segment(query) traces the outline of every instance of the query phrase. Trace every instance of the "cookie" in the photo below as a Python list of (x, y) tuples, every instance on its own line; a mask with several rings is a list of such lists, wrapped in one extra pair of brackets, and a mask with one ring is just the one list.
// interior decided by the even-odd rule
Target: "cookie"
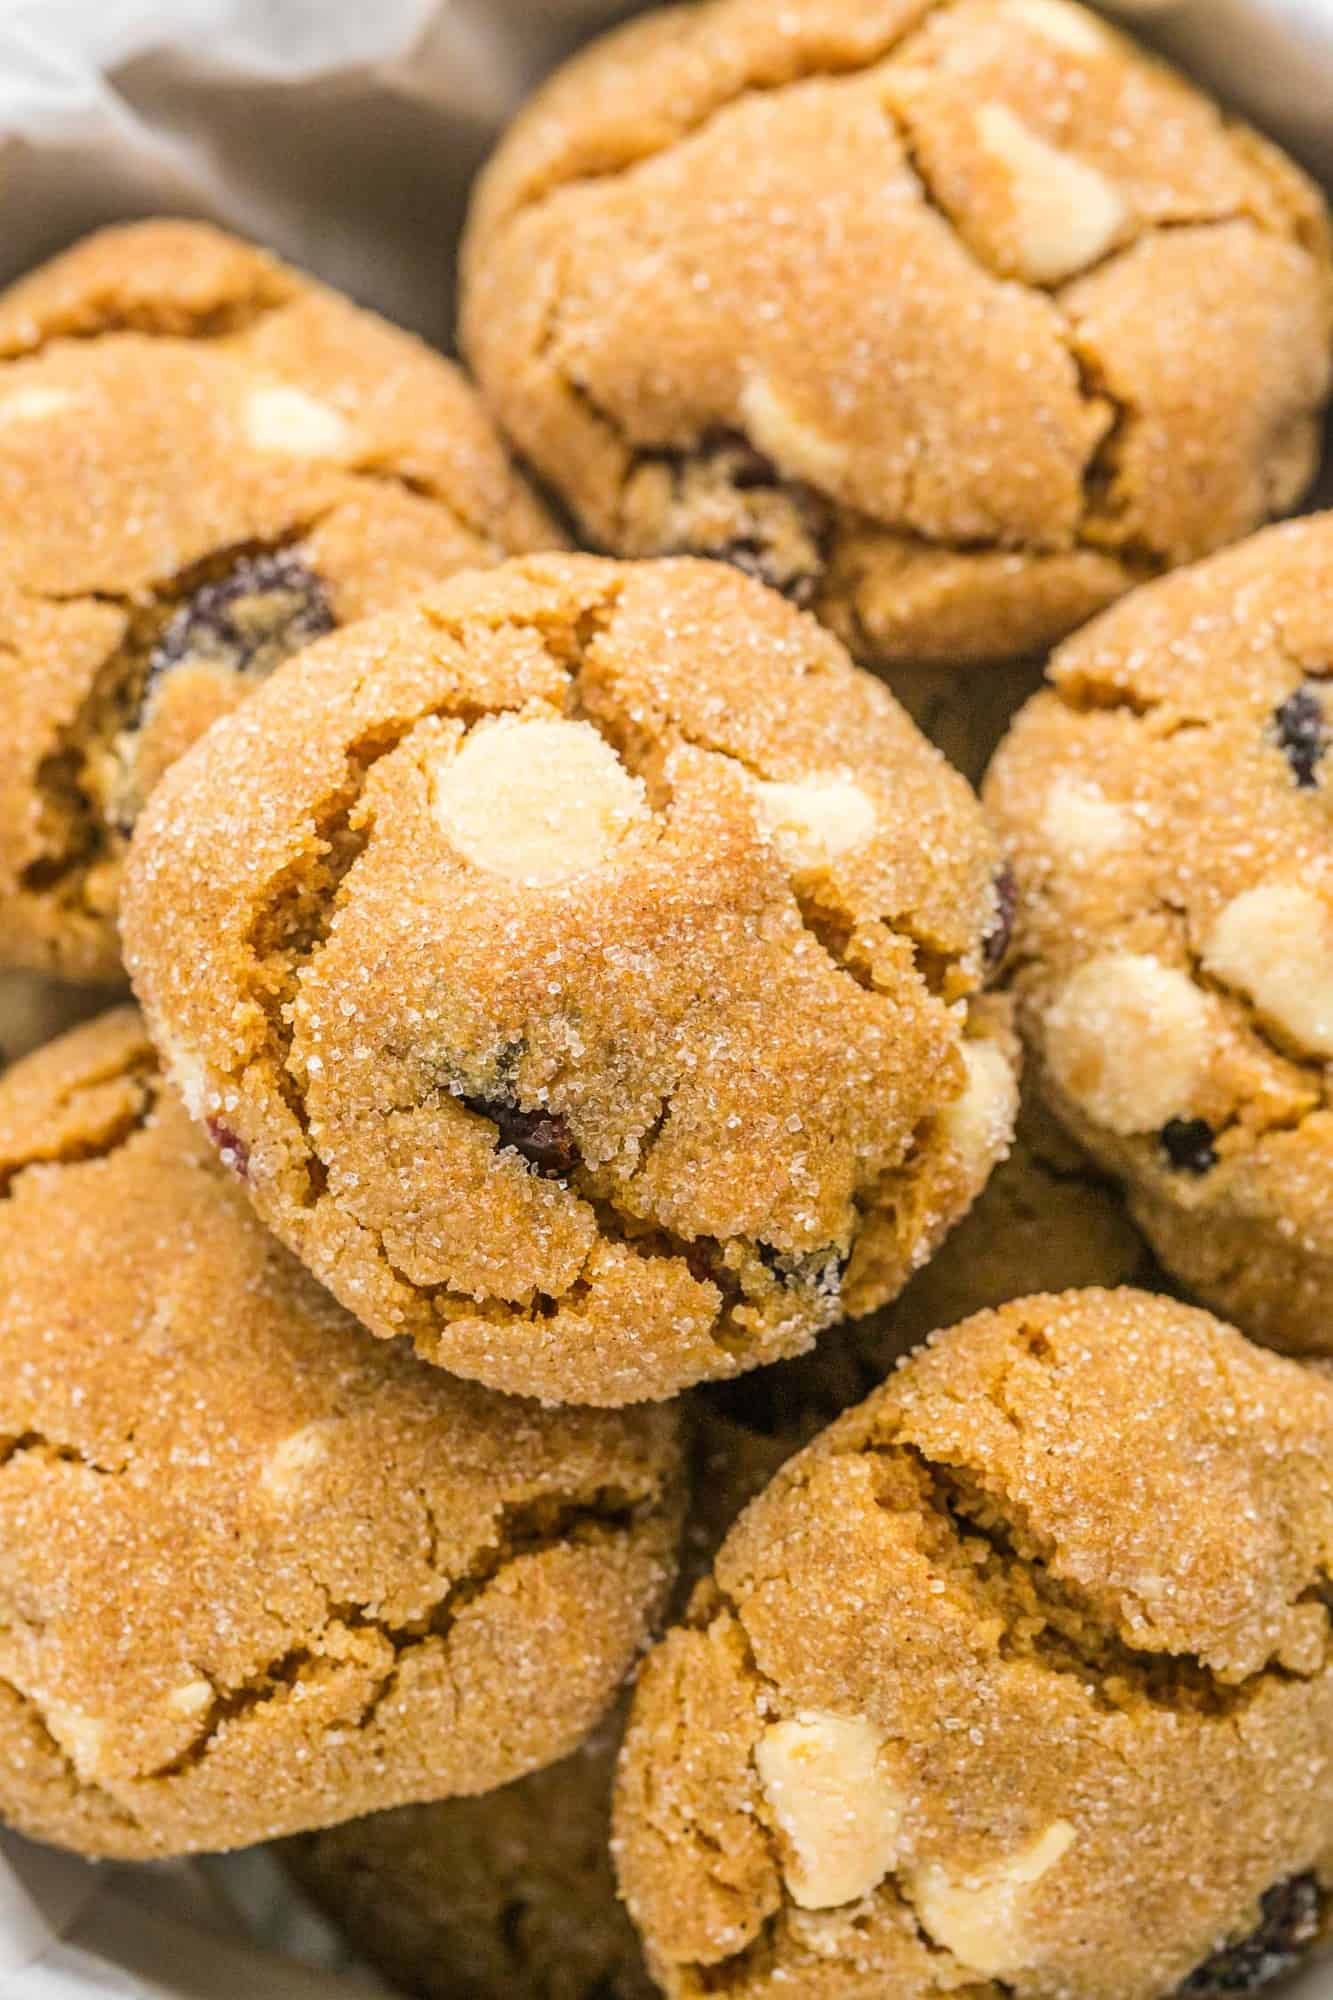
[(367, 1336), (263, 1230), (207, 1140), (164, 1086), (137, 1015), (123, 1008), (66, 1036), (0, 1078), (0, 1549), (0, 1814), (23, 1832), (91, 1854), (146, 1857), (240, 1845), (400, 1803), (492, 1787), (571, 1751), (610, 1704), (669, 1586), (679, 1513), (678, 1453), (672, 1412), (549, 1412), (460, 1383)]
[(294, 1840), (280, 1851), (294, 1878), (364, 1958), (421, 2000), (651, 2000), (657, 1989), (648, 1975), (634, 1928), (617, 1895), (609, 1848), (612, 1779), (619, 1742), (619, 1726), (601, 1731), (569, 1758), (490, 1794), (398, 1809)]
[(124, 930), (137, 988), (190, 1107), (225, 1130), (261, 1216), (375, 1333), (409, 1336), (425, 1358), (509, 1392), (605, 1404), (657, 1397), (808, 1348), (822, 1328), (892, 1297), (969, 1204), (1008, 1145), (1016, 1093), (1005, 1005), (977, 995), (1005, 951), (1010, 888), (975, 798), (889, 697), (815, 622), (730, 566), (685, 560), (636, 565), (553, 555), (455, 579), (408, 608), (309, 648), (168, 773), (141, 819), (127, 870)]
[(8, 717), (0, 758), (0, 959), (82, 980), (118, 977), (117, 895), (125, 842), (148, 790), (175, 756), (302, 644), (461, 568), (557, 542), (554, 527), (514, 473), (472, 389), (454, 367), (411, 337), (255, 248), (199, 223), (157, 221), (104, 230), (0, 294), (0, 499), (8, 526), (0, 550), (0, 683)]
[(112, 996), (106, 989), (57, 981), (34, 974), (15, 971), (0, 971), (0, 1069), (108, 1006)]
[(933, 1342), (788, 1464), (732, 1530), (686, 1618), (649, 1657), (635, 1694), (615, 1803), (620, 1882), (664, 1993), (864, 2000), (944, 1994), (1119, 2000), (1246, 1990), (1293, 1965), (1316, 1944), (1333, 1900), (1333, 1396), (1327, 1383), (1176, 1301), (1127, 1290), (1040, 1295), (973, 1318)]
[(517, 120), (479, 184), (464, 249), (462, 342), (490, 402), (516, 445), (561, 494), (595, 545), (625, 556), (683, 551), (727, 557), (817, 610), (865, 662), (885, 667), (986, 660), (1040, 651), (1138, 580), (1232, 541), (1295, 503), (1312, 475), (1329, 366), (1330, 257), (1322, 197), (1286, 158), (1089, 11), (1053, 0), (716, 0), (649, 15), (577, 55)]
[(1019, 707), (1041, 686), (1044, 671), (1040, 661), (996, 662), (983, 673), (960, 673), (956, 667), (894, 667), (884, 675), (893, 693), (931, 741), (936, 744), (973, 785), (980, 786), (990, 760)]
[(935, 1256), (891, 1306), (848, 1330), (871, 1372), (862, 1393), (879, 1381), (902, 1354), (935, 1330), (1038, 1289), (1046, 1292), (1147, 1283), (1155, 1274), (1147, 1244), (1129, 1216), (1119, 1189), (1091, 1165), (1034, 1098), (1020, 1112), (1014, 1145), (971, 1210)]
[(1289, 524), (1136, 595), (1068, 642), (1052, 660), (1050, 688), (1025, 709), (993, 765), (986, 795), (1015, 858), (1018, 895), (1015, 981), (1038, 1087), (1087, 1153), (1126, 1184), (1132, 1212), (1170, 1272), (1256, 1337), (1295, 1353), (1333, 1353), (1333, 762), (1332, 514)]
[(693, 1495), (683, 1547), (682, 1589), (705, 1572), (732, 1523), (789, 1457), (875, 1388), (931, 1333), (971, 1314), (1025, 1295), (1036, 1285), (1047, 1291), (1146, 1283), (1156, 1275), (1145, 1242), (1133, 1225), (1114, 1186), (1097, 1175), (1046, 1113), (1031, 1102), (1020, 1111), (1012, 1152), (996, 1169), (972, 1209), (895, 1301), (874, 1314), (841, 1325), (808, 1354), (697, 1391), (691, 1404)]

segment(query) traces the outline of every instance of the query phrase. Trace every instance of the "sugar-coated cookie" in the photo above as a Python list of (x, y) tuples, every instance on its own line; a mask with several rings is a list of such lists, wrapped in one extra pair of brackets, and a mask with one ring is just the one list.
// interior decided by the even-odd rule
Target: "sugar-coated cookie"
[(293, 1840), (280, 1850), (295, 1879), (361, 1955), (418, 2000), (626, 2000), (650, 2000), (656, 1989), (647, 1972), (637, 1936), (617, 1893), (609, 1846), (612, 1782), (623, 1716), (617, 1718), (566, 1759), (485, 1795), (401, 1808)]
[(124, 844), (148, 790), (173, 758), (299, 645), (455, 570), (556, 542), (555, 528), (515, 474), (473, 391), (456, 368), (415, 339), (252, 246), (199, 223), (158, 221), (103, 230), (0, 294), (0, 687), (7, 721), (0, 744), (0, 961), (92, 980), (119, 975), (115, 917)]
[(1333, 1898), (1333, 1393), (1327, 1379), (1256, 1347), (1205, 1313), (1139, 1291), (1042, 1294), (978, 1316), (936, 1339), (786, 1465), (731, 1531), (686, 1617), (650, 1656), (637, 1686), (620, 1770), (615, 1819), (619, 1876), (662, 1991), (681, 1999), (724, 1991), (745, 2000), (919, 2000), (962, 1990), (978, 2000), (1143, 2000), (1250, 1990), (1298, 1964), (1326, 1931)]
[(991, 659), (1042, 649), (1141, 578), (1230, 542), (1295, 504), (1313, 472), (1329, 367), (1330, 273), (1326, 212), (1317, 190), (1277, 151), (1088, 10), (1054, 0), (713, 0), (649, 15), (579, 53), (518, 118), (479, 184), (464, 252), (462, 340), (491, 404), (518, 447), (563, 496), (595, 545), (624, 556), (684, 552), (726, 556), (816, 609), (865, 661), (882, 666)]
[(1020, 1113), (1013, 1147), (967, 1215), (895, 1301), (879, 1311), (837, 1327), (811, 1353), (699, 1390), (692, 1399), (693, 1495), (683, 1550), (682, 1579), (691, 1582), (706, 1568), (735, 1518), (792, 1454), (874, 1389), (930, 1334), (967, 1316), (1029, 1293), (1146, 1282), (1153, 1274), (1150, 1255), (1114, 1186), (1099, 1176), (1038, 1104), (1026, 1103)]
[(1038, 1088), (1092, 1157), (1126, 1184), (1133, 1213), (1174, 1275), (1256, 1337), (1297, 1353), (1333, 1353), (1333, 578), (1333, 514), (1274, 528), (1117, 606), (1056, 652), (1049, 688), (1025, 709), (993, 764), (986, 796), (1015, 860), (1019, 897), (1015, 980)]
[(367, 1336), (262, 1229), (211, 1147), (164, 1085), (136, 1014), (124, 1008), (73, 1032), (0, 1078), (0, 1816), (30, 1835), (96, 1854), (144, 1857), (235, 1846), (408, 1801), (490, 1788), (571, 1751), (611, 1703), (670, 1585), (681, 1501), (674, 1413), (551, 1412), (456, 1381)]
[(658, 1396), (806, 1349), (826, 1325), (892, 1297), (969, 1205), (1008, 1146), (1017, 1095), (1005, 1005), (979, 993), (1005, 952), (1012, 888), (974, 796), (891, 699), (815, 621), (727, 565), (548, 555), (457, 578), (408, 608), (324, 641), (290, 664), (166, 775), (140, 821), (127, 870), (124, 927), (134, 977), (175, 1081), (241, 1167), (261, 1216), (374, 1332), (409, 1335), (425, 1358), (508, 1391), (605, 1404)]
[(61, 981), (38, 974), (12, 970), (0, 970), (0, 1069), (111, 1004), (115, 992), (103, 987)]

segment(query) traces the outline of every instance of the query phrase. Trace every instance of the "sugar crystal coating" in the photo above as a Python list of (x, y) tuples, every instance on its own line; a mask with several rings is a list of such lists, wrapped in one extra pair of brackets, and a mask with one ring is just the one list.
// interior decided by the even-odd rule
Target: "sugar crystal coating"
[(61, 1038), (0, 1077), (0, 1546), (0, 1812), (23, 1832), (94, 1854), (146, 1857), (235, 1846), (401, 1803), (497, 1785), (569, 1752), (611, 1704), (670, 1582), (681, 1501), (675, 1412), (548, 1411), (456, 1381), (367, 1336), (269, 1236), (164, 1081), (137, 1015), (123, 1008)]
[(413, 338), (254, 247), (202, 224), (159, 220), (102, 230), (0, 293), (0, 490), (9, 526), (0, 549), (0, 684), (10, 722), (0, 749), (0, 962), (92, 981), (120, 977), (116, 914), (125, 843), (149, 790), (172, 761), (289, 654), (330, 628), (391, 604), (440, 576), (560, 539), (515, 472), (473, 391), (456, 369)]
[(500, 565), (306, 650), (165, 776), (135, 831), (123, 925), (137, 980), (168, 1062), (196, 1116), (221, 1119), (260, 1214), (374, 1332), (410, 1336), (424, 1357), (512, 1392), (609, 1403), (637, 1400), (802, 1351), (843, 1313), (869, 1311), (897, 1293), (962, 1215), (1008, 1148), (1017, 1094), (1006, 1008), (983, 997), (1000, 862), (972, 792), (819, 625), (729, 566), (688, 561), (633, 565), (563, 555)]
[(1060, 647), (1050, 663), (1050, 686), (1023, 709), (992, 763), (985, 794), (1019, 883), (1013, 982), (1038, 1089), (1094, 1163), (1125, 1185), (1133, 1214), (1168, 1271), (1255, 1337), (1295, 1353), (1333, 1353), (1333, 1069), (1333, 793), (1321, 753), (1323, 704), (1333, 669), (1333, 619), (1328, 588), (1333, 516), (1322, 514), (1285, 525), (1138, 592)]
[(1162, 2000), (1178, 1991), (1249, 1990), (1289, 1970), (1316, 1947), (1333, 1911), (1333, 1379), (1257, 1348), (1205, 1312), (1125, 1288), (1026, 1297), (935, 1336), (871, 1395), (788, 1460), (732, 1527), (704, 1581), (638, 1676), (616, 1785), (615, 1846), (620, 1884), (660, 1989), (672, 2000), (714, 1991), (756, 2000), (808, 1993), (826, 2000), (927, 2000), (961, 1990), (989, 2000)]
[(1333, 279), (1323, 199), (1287, 158), (1090, 11), (1055, 0), (711, 0), (646, 15), (579, 52), (522, 111), (478, 182), (462, 256), (461, 343), (509, 436), (569, 505), (591, 545), (625, 556), (693, 553), (730, 559), (815, 610), (862, 660), (888, 670), (992, 662), (1042, 650), (1141, 579), (1225, 545), (1294, 505), (1313, 475), (1328, 384)]

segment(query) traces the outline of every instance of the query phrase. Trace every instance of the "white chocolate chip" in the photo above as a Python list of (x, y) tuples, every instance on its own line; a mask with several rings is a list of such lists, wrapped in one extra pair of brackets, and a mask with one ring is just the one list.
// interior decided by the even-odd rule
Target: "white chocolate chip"
[(167, 1694), (165, 1706), (175, 1716), (188, 1720), (195, 1719), (209, 1709), (214, 1697), (214, 1688), (207, 1679), (197, 1678), (177, 1685)]
[(1075, 1832), (1068, 1822), (1058, 1819), (1026, 1847), (994, 1867), (959, 1877), (952, 1876), (940, 1865), (932, 1862), (910, 1872), (904, 1883), (919, 1921), (934, 1941), (972, 1971), (992, 1979), (1019, 1970), (1031, 1962), (1032, 1945), (1025, 1931), (1025, 1893), (1059, 1862), (1074, 1842)]
[(244, 403), (243, 422), (248, 440), (259, 450), (303, 457), (331, 457), (346, 452), (350, 436), (349, 426), (337, 410), (292, 385), (277, 384), (252, 390)]
[(1128, 812), (1107, 800), (1095, 785), (1061, 774), (1048, 790), (1040, 826), (1045, 839), (1063, 854), (1091, 860), (1132, 845), (1137, 837), (1137, 825)]
[(1018, 274), (1034, 284), (1058, 283), (1090, 265), (1109, 248), (1126, 220), (1126, 204), (1117, 190), (1101, 172), (1067, 152), (1052, 146), (1024, 123), (1005, 105), (988, 101), (977, 114), (978, 140), (1007, 173), (1017, 235), (1016, 250)]
[(0, 400), (0, 425), (40, 421), (70, 406), (75, 401), (71, 391), (47, 385), (35, 384), (18, 389)]
[(210, 1095), (206, 1065), (200, 1057), (182, 1045), (172, 1043), (165, 1037), (160, 1044), (163, 1062), (169, 1082), (180, 1096), (190, 1117), (197, 1122), (203, 1119)]
[(752, 788), (761, 821), (774, 841), (786, 866), (794, 872), (825, 866), (836, 856), (868, 843), (875, 835), (877, 819), (874, 803), (857, 784), (830, 772), (795, 782), (755, 781)]
[(1129, 1134), (1152, 1131), (1187, 1108), (1208, 1062), (1215, 1025), (1214, 1006), (1186, 974), (1151, 956), (1130, 952), (1111, 952), (1085, 963), (1070, 977), (1046, 1012), (1043, 1027), (1045, 1059), (1056, 1084), (1091, 1118), (1114, 1133)]
[(967, 1074), (964, 1090), (943, 1113), (938, 1124), (947, 1146), (957, 1155), (971, 1184), (982, 1185), (995, 1165), (1008, 1154), (1011, 1147), (1019, 1099), (1017, 1078), (1001, 1048), (994, 1042), (976, 1041), (963, 1043), (961, 1051)]
[(480, 870), (539, 886), (590, 872), (607, 861), (630, 832), (651, 817), (642, 781), (627, 771), (610, 745), (587, 723), (555, 718), (505, 717), (475, 729), (436, 763), (433, 773), (433, 803), (436, 822), (456, 852)]
[(825, 1909), (852, 1901), (871, 1892), (896, 1863), (902, 1807), (900, 1797), (879, 1761), (884, 1738), (866, 1719), (813, 1711), (767, 1728), (754, 1753), (761, 1786), (785, 1845), (784, 1877), (795, 1902), (804, 1909)]
[(1049, 41), (1077, 54), (1103, 55), (1110, 45), (1110, 37), (1088, 11), (1065, 0), (1005, 0), (1005, 12)]
[(331, 1434), (337, 1419), (316, 1420), (291, 1433), (268, 1454), (260, 1473), (260, 1485), (270, 1497), (281, 1499), (289, 1498), (301, 1485), (310, 1471), (328, 1456)]
[(748, 373), (739, 396), (741, 419), (752, 444), (787, 476), (822, 486), (834, 485), (845, 472), (847, 457), (846, 448), (794, 414), (778, 395), (769, 380), (760, 373)]
[(1303, 1052), (1333, 1058), (1333, 903), (1296, 884), (1273, 882), (1242, 893), (1224, 908), (1214, 925), (1203, 956), (1204, 967), (1225, 984), (1248, 995), (1258, 1013)]
[(48, 1701), (43, 1708), (43, 1719), (50, 1734), (65, 1753), (81, 1778), (88, 1780), (96, 1777), (106, 1737), (106, 1724), (69, 1704)]

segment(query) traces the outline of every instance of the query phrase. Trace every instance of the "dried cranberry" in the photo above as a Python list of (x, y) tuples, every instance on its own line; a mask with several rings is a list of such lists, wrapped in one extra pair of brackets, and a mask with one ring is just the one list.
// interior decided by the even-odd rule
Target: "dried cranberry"
[(1328, 747), (1327, 723), (1322, 701), (1314, 689), (1307, 685), (1299, 688), (1275, 710), (1273, 720), (1277, 741), (1284, 753), (1298, 786), (1302, 788), (1313, 788), (1317, 781), (1317, 768)]
[(332, 630), (336, 622), (322, 581), (295, 550), (285, 549), (241, 557), (226, 574), (200, 586), (175, 612), (150, 659), (146, 696), (156, 679), (188, 659), (207, 660), (253, 678), (263, 677), (295, 651)]
[(236, 1173), (241, 1180), (248, 1180), (248, 1170), (250, 1155), (250, 1147), (217, 1116), (209, 1116), (205, 1122), (207, 1132), (218, 1150), (223, 1163)]
[[(805, 481), (784, 479), (776, 466), (740, 433), (725, 430), (709, 433), (695, 451), (673, 458), (675, 493), (672, 527), (663, 548), (728, 562), (804, 608), (814, 601), (826, 563), (832, 523), (830, 503)], [(738, 525), (732, 533), (719, 532), (718, 509)]]
[(983, 961), (988, 971), (993, 972), (999, 968), (1007, 955), (1012, 939), (1018, 894), (1016, 877), (1011, 864), (1005, 862), (995, 876), (996, 918), (982, 941)]
[(567, 1179), (579, 1162), (579, 1155), (567, 1122), (558, 1114), (543, 1109), (527, 1110), (511, 1102), (464, 1096), (460, 1101), (470, 1111), (489, 1120), (497, 1127), (501, 1147), (516, 1150), (536, 1172), (546, 1178)]
[(732, 541), (705, 551), (711, 558), (727, 563), (783, 595), (798, 608), (807, 609), (814, 600), (818, 586), (818, 578), (811, 570), (787, 574), (782, 571), (770, 553), (755, 540), (746, 538)]
[(1178, 1991), (1192, 2000), (1213, 2000), (1213, 1996), (1252, 1993), (1299, 1966), (1319, 1936), (1321, 1927), (1321, 1895), (1314, 1873), (1295, 1875), (1269, 1889), (1261, 1899), (1261, 1922), (1248, 1936), (1214, 1953), (1193, 1972)]
[(1215, 1135), (1210, 1125), (1201, 1118), (1173, 1118), (1163, 1127), (1160, 1135), (1162, 1146), (1172, 1166), (1178, 1170), (1199, 1175), (1205, 1174), (1216, 1165)]

